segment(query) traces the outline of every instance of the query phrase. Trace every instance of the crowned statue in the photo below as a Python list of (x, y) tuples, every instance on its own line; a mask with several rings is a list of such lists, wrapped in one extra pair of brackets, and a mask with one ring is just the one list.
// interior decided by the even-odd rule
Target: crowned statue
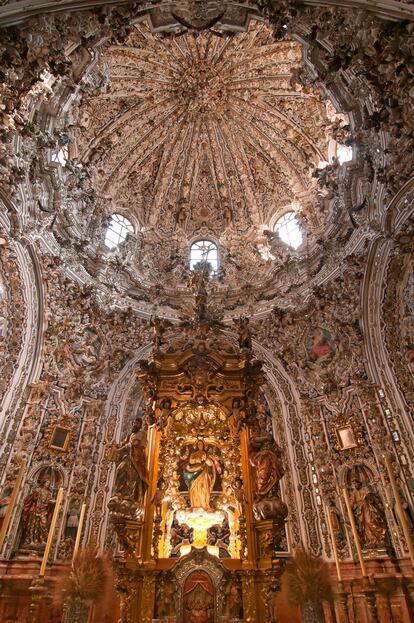
[(209, 509), (211, 493), (216, 480), (217, 474), (221, 472), (221, 467), (219, 459), (211, 449), (206, 449), (204, 442), (199, 440), (195, 449), (191, 450), (187, 448), (183, 457), (185, 461), (183, 472), (183, 477), (189, 492), (190, 504), (192, 508), (200, 508)]

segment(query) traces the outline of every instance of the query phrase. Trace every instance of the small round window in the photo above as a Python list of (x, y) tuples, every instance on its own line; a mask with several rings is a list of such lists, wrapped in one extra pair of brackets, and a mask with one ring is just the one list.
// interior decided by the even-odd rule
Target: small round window
[(303, 235), (298, 221), (295, 212), (288, 212), (278, 219), (274, 226), (274, 230), (279, 236), (281, 240), (294, 249), (299, 248), (303, 242)]
[(195, 266), (201, 262), (206, 262), (210, 264), (212, 268), (213, 273), (216, 273), (218, 269), (218, 250), (217, 246), (214, 242), (207, 240), (200, 240), (191, 244), (190, 255), (190, 269), (193, 270)]
[(104, 241), (106, 247), (112, 250), (118, 247), (123, 242), (124, 242), (128, 234), (134, 232), (134, 228), (131, 222), (123, 216), (119, 214), (113, 214), (106, 229)]

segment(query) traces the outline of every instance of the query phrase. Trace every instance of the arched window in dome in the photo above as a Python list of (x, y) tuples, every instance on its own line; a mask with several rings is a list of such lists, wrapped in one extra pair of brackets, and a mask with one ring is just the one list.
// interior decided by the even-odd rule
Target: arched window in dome
[(63, 145), (60, 149), (52, 153), (51, 160), (54, 163), (60, 164), (63, 168), (66, 164), (68, 159), (69, 154), (68, 147), (67, 145)]
[(279, 236), (282, 241), (294, 249), (298, 249), (303, 242), (303, 235), (295, 212), (291, 211), (286, 213), (277, 220), (274, 226), (274, 230)]
[(352, 146), (348, 145), (344, 145), (338, 144), (337, 147), (336, 152), (336, 156), (338, 160), (341, 165), (352, 160), (353, 158), (353, 151)]
[(134, 228), (131, 222), (125, 217), (116, 213), (112, 215), (105, 233), (104, 243), (106, 247), (112, 250), (120, 246), (121, 243), (124, 242), (127, 237), (128, 233), (134, 233)]
[(198, 240), (191, 245), (190, 254), (190, 269), (193, 270), (196, 265), (201, 262), (208, 262), (212, 267), (213, 273), (216, 273), (218, 269), (218, 250), (217, 245), (213, 242), (209, 240)]
[(340, 165), (342, 165), (353, 160), (353, 150), (352, 145), (346, 144), (342, 144), (332, 139), (329, 144), (329, 149), (328, 160), (319, 160), (317, 167), (319, 169), (323, 169), (334, 162), (335, 158), (337, 159)]

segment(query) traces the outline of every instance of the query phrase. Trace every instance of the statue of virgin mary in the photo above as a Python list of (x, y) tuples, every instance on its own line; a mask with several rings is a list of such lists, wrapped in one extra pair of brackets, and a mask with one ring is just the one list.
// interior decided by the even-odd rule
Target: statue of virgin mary
[(200, 508), (209, 509), (211, 493), (218, 473), (221, 471), (220, 463), (215, 455), (206, 451), (203, 440), (197, 441), (197, 448), (190, 452), (187, 450), (186, 462), (184, 466), (183, 477), (186, 484), (189, 490), (190, 504), (192, 508)]

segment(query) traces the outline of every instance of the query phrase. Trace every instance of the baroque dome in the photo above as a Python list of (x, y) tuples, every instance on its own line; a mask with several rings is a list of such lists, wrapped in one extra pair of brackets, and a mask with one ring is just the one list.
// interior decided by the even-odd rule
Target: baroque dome
[[(177, 298), (188, 296), (189, 252), (192, 241), (210, 239), (218, 246), (220, 270), (212, 286), (212, 296), (227, 318), (243, 312), (247, 292), (254, 292), (255, 309), (248, 313), (264, 313), (276, 304), (284, 308), (309, 295), (319, 279), (315, 276), (324, 265), (323, 240), (349, 235), (349, 218), (344, 225), (338, 217), (346, 202), (346, 191), (338, 203), (322, 185), (332, 168), (346, 181), (349, 167), (328, 164), (337, 153), (339, 142), (348, 140), (349, 118), (337, 112), (328, 98), (319, 88), (300, 85), (298, 77), (305, 65), (303, 45), (292, 39), (275, 40), (270, 26), (253, 18), (245, 32), (229, 34), (183, 32), (179, 37), (159, 36), (144, 22), (137, 22), (125, 41), (98, 51), (83, 73), (78, 94), (68, 113), (69, 124), (62, 131), (70, 145), (64, 175), (85, 176), (88, 195), (94, 198), (93, 208), (85, 222), (85, 206), (79, 207), (82, 223), (81, 243), (73, 240), (73, 231), (62, 228), (57, 237), (65, 250), (65, 262), (102, 286), (115, 290), (115, 297), (145, 313), (151, 313), (155, 303), (158, 315), (177, 316)], [(114, 212), (129, 218), (136, 231), (116, 253), (107, 253), (102, 242), (105, 224)], [(306, 239), (297, 253), (270, 231), (276, 220), (289, 210), (295, 212)], [(68, 193), (72, 218), (78, 201)], [(339, 245), (339, 255), (346, 255), (349, 249)]]
[(204, 227), (217, 236), (227, 230), (244, 234), (252, 227), (258, 230), (280, 209), (313, 190), (310, 166), (327, 159), (331, 125), (326, 106), (319, 93), (306, 93), (293, 83), (294, 72), (301, 64), (301, 45), (294, 41), (274, 42), (270, 27), (254, 21), (247, 32), (230, 38), (221, 38), (211, 33), (199, 35), (187, 34), (177, 38), (160, 40), (143, 25), (137, 26), (125, 45), (110, 47), (94, 70), (106, 75), (108, 82), (102, 93), (85, 99), (80, 107), (76, 143), (81, 160), (89, 166), (95, 188), (118, 208), (133, 214), (145, 229), (155, 228), (170, 234), (179, 229), (190, 237)]

